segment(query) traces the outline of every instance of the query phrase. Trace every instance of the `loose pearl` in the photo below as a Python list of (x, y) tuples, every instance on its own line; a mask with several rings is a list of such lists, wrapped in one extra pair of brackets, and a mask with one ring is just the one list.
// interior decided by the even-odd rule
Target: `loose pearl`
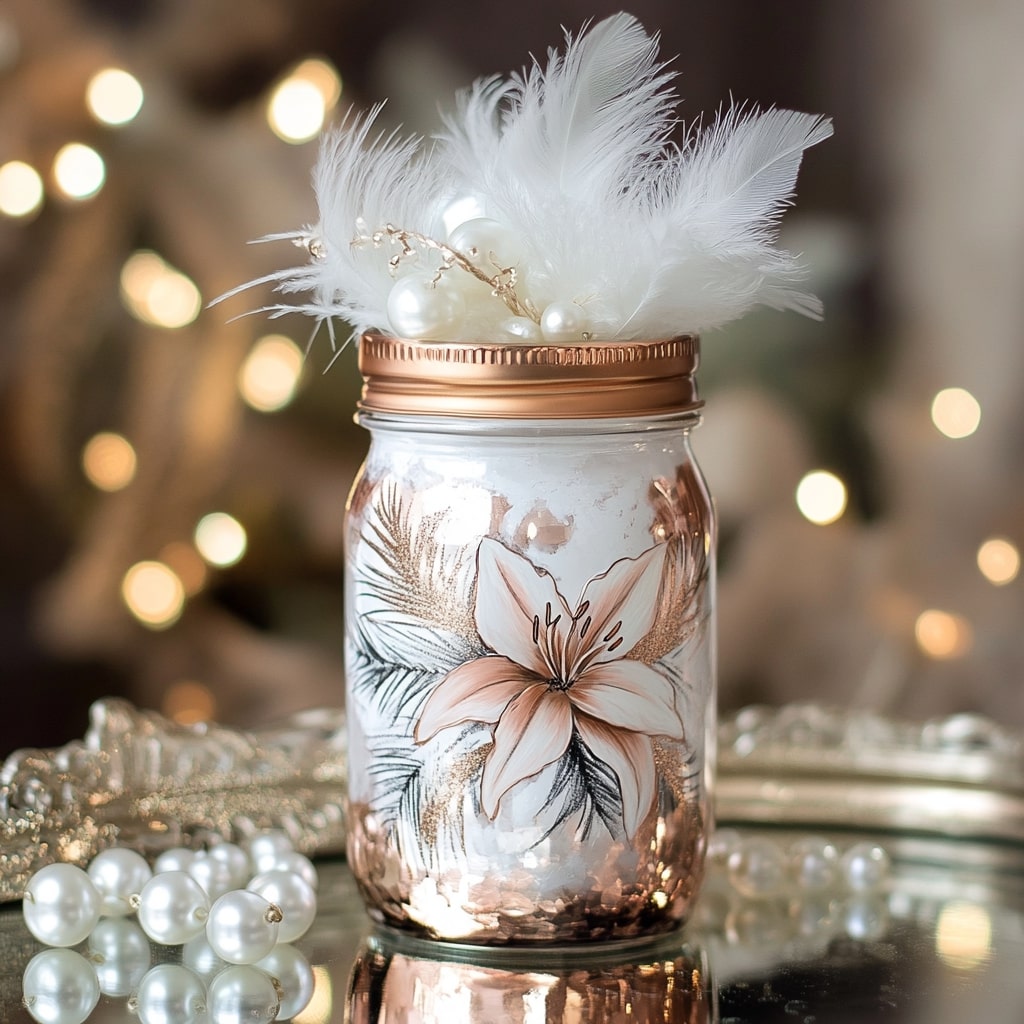
[(204, 932), (183, 945), (181, 952), (182, 963), (190, 969), (205, 982), (209, 981), (214, 975), (224, 968), (225, 962), (216, 952), (210, 944)]
[(443, 278), (435, 284), (430, 273), (423, 272), (413, 272), (397, 280), (392, 287), (387, 300), (387, 312), (391, 327), (398, 336), (413, 339), (444, 339), (458, 329), (465, 312), (465, 301), (460, 291), (456, 288), (446, 286)]
[(88, 949), (102, 993), (109, 996), (122, 997), (129, 995), (136, 987), (151, 965), (151, 944), (136, 922), (122, 917), (116, 917), (100, 921), (88, 938)]
[(269, 975), (253, 966), (229, 966), (219, 973), (210, 984), (208, 992), (208, 1008), (210, 1019), (218, 1024), (241, 1022), (248, 1024), (268, 1024), (277, 1017), (280, 1007), (280, 998)]
[(295, 851), (291, 851), (277, 858), (270, 870), (279, 870), (295, 873), (305, 880), (314, 890), (318, 890), (319, 882), (318, 874), (314, 865), (307, 857)]
[(209, 854), (201, 854), (192, 861), (186, 870), (189, 876), (197, 882), (212, 901), (232, 889), (237, 887), (233, 879), (233, 873), (231, 865), (224, 860), (214, 858)]
[(564, 342), (579, 342), (584, 340), (583, 336), (590, 328), (589, 320), (584, 310), (577, 302), (557, 301), (548, 305), (541, 314), (540, 325), (543, 336), (546, 341), (555, 343)]
[(526, 317), (512, 316), (504, 319), (499, 325), (499, 330), (505, 339), (526, 344), (537, 344), (542, 342), (544, 338), (541, 328), (538, 324)]
[(207, 854), (207, 858), (225, 865), (230, 879), (230, 888), (242, 888), (252, 875), (249, 857), (241, 847), (232, 843), (224, 842), (211, 847)]
[(187, 968), (177, 964), (164, 963), (154, 967), (143, 977), (133, 1002), (135, 1011), (143, 1024), (192, 1024), (205, 1018), (206, 1007), (206, 992), (200, 979)]
[(785, 864), (782, 852), (776, 844), (766, 839), (751, 838), (742, 841), (737, 849), (730, 854), (728, 861), (729, 878), (736, 890), (751, 899), (763, 899), (774, 896), (782, 890), (785, 880)]
[(249, 856), (254, 874), (259, 874), (272, 869), (274, 863), (278, 857), (294, 850), (291, 840), (284, 831), (268, 830), (254, 834), (245, 844)]
[(96, 925), (100, 917), (101, 897), (85, 870), (70, 864), (59, 863), (45, 866), (33, 875), (26, 886), (23, 904), (23, 915), (29, 931), (40, 941), (50, 946), (69, 947), (83, 941)]
[(207, 938), (214, 951), (224, 960), (234, 964), (251, 964), (265, 956), (272, 950), (278, 939), (279, 923), (282, 918), (281, 910), (257, 893), (247, 890), (237, 890), (225, 894), (215, 901), (211, 908), (206, 927)]
[(807, 836), (793, 843), (787, 851), (789, 873), (798, 887), (804, 891), (818, 892), (834, 888), (839, 877), (839, 859), (837, 847), (826, 839), (812, 836)]
[(284, 943), (292, 942), (303, 935), (313, 923), (317, 909), (316, 893), (306, 880), (291, 871), (273, 870), (253, 879), (246, 888), (260, 895), (269, 902), (279, 907), (283, 915), (278, 932), (278, 941)]
[(100, 986), (92, 966), (81, 954), (68, 949), (46, 949), (29, 960), (22, 977), (24, 1004), (34, 1019), (42, 1024), (84, 1024), (99, 1001)]
[(152, 941), (164, 945), (181, 945), (202, 932), (209, 912), (209, 901), (201, 886), (190, 876), (181, 870), (156, 874), (145, 886), (139, 896), (138, 915), (139, 924)]
[(482, 217), (465, 221), (450, 232), (448, 241), (450, 246), (466, 257), (489, 276), (496, 274), (499, 270), (521, 266), (525, 260), (525, 247), (520, 237), (505, 225), (490, 218)]
[(187, 871), (188, 867), (197, 856), (197, 851), (182, 847), (175, 847), (165, 851), (157, 857), (153, 867), (154, 873), (160, 873), (170, 871)]
[(153, 872), (144, 857), (131, 849), (116, 847), (101, 851), (88, 866), (87, 873), (102, 897), (101, 915), (107, 917), (126, 916), (133, 912), (128, 897), (140, 892), (152, 876)]
[(869, 841), (853, 845), (843, 856), (841, 862), (848, 886), (854, 891), (863, 891), (878, 888), (888, 875), (890, 864), (889, 857), (882, 847)]
[(282, 942), (254, 966), (265, 972), (276, 982), (280, 992), (281, 1003), (277, 1016), (278, 1020), (289, 1020), (298, 1014), (310, 1003), (315, 987), (315, 976), (308, 960), (293, 946)]

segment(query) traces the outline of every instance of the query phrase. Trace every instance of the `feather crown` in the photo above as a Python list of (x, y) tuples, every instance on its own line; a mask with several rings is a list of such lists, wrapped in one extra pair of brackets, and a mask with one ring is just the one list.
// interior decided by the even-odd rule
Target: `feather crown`
[(820, 302), (799, 288), (804, 275), (796, 257), (777, 246), (779, 219), (790, 204), (803, 151), (833, 133), (828, 118), (792, 111), (731, 109), (677, 146), (669, 140), (677, 121), (671, 73), (658, 57), (658, 44), (631, 15), (620, 13), (565, 37), (565, 47), (516, 75), (483, 79), (459, 96), (439, 135), (431, 141), (376, 129), (380, 105), (363, 115), (349, 114), (322, 142), (314, 177), (320, 223), (279, 236), (307, 248), (310, 261), (243, 286), (272, 282), (281, 293), (308, 297), (267, 307), (272, 316), (302, 310), (330, 326), (335, 317), (351, 325), (353, 338), (370, 329), (407, 338), (565, 344), (674, 336), (718, 327), (760, 304), (819, 317)]

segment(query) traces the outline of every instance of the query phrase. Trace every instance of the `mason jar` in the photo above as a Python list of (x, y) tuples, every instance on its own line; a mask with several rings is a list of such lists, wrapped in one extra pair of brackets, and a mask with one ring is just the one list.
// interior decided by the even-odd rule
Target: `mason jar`
[(487, 945), (556, 944), (631, 939), (667, 931), (687, 916), (700, 882), (710, 821), (715, 719), (714, 515), (707, 489), (691, 450), (689, 432), (699, 421), (697, 338), (566, 346), (415, 342), (367, 334), (358, 353), (365, 384), (358, 419), (371, 432), (371, 446), (348, 503), (346, 573), (346, 693), (350, 739), (347, 854), (373, 919), (435, 939)]

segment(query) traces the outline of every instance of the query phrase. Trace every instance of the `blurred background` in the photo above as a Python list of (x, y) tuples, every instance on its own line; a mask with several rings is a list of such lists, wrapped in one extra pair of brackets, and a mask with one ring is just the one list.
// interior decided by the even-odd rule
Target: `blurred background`
[[(344, 500), (367, 439), (351, 420), (359, 385), (351, 352), (332, 366), (325, 338), (303, 359), (310, 325), (301, 318), (232, 317), (266, 301), (258, 292), (209, 309), (207, 301), (242, 282), (296, 261), (294, 251), (247, 241), (316, 220), (309, 180), (318, 130), (346, 109), (388, 97), (387, 119), (429, 133), (455, 90), (482, 74), (517, 69), (584, 21), (619, 9), (608, 2), (382, 4), (359, 0), (7, 0), (0, 10), (0, 592), (0, 755), (17, 747), (59, 745), (83, 733), (90, 701), (116, 694), (180, 720), (256, 725), (297, 709), (341, 701), (341, 546)], [(969, 709), (1022, 726), (1024, 486), (1024, 7), (1016, 0), (760, 0), (634, 0), (630, 8), (677, 58), (684, 115), (690, 121), (734, 99), (832, 114), (837, 136), (809, 153), (783, 242), (804, 255), (828, 311), (823, 324), (765, 312), (705, 338), (701, 383), (708, 409), (695, 443), (721, 512), (721, 706), (809, 699), (920, 718)]]

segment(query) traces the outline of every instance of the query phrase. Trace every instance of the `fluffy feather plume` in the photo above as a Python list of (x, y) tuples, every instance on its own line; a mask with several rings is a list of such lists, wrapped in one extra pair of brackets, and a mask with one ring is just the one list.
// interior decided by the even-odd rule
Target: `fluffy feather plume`
[(565, 46), (518, 75), (483, 79), (459, 97), (435, 143), (372, 131), (379, 107), (364, 118), (350, 115), (323, 142), (315, 176), (320, 218), (318, 225), (283, 235), (309, 248), (310, 263), (263, 278), (285, 293), (310, 292), (308, 301), (268, 307), (274, 316), (296, 308), (321, 320), (342, 319), (358, 334), (371, 328), (406, 337), (563, 343), (660, 337), (717, 327), (761, 304), (818, 317), (821, 304), (798, 287), (804, 275), (796, 258), (776, 246), (781, 215), (792, 199), (803, 151), (832, 134), (828, 119), (792, 111), (732, 109), (676, 147), (669, 140), (677, 122), (671, 72), (658, 58), (658, 43), (630, 15), (618, 14), (565, 38)]

